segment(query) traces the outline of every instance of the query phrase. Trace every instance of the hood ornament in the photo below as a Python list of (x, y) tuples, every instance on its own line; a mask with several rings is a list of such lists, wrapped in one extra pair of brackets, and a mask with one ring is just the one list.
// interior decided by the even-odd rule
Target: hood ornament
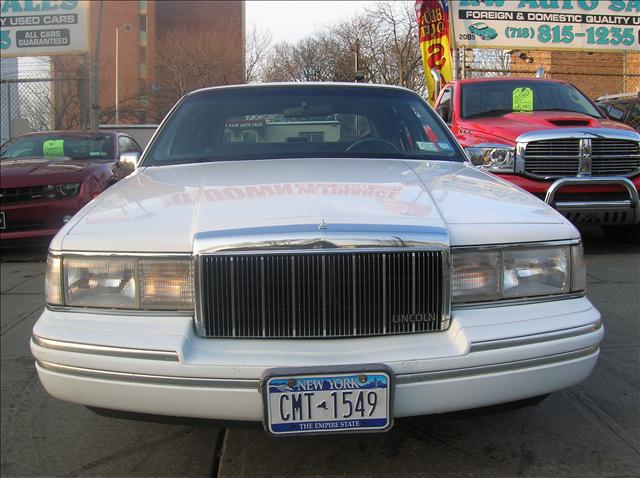
[(320, 223), (318, 227), (319, 230), (325, 230), (327, 228), (327, 224), (324, 219), (321, 219)]

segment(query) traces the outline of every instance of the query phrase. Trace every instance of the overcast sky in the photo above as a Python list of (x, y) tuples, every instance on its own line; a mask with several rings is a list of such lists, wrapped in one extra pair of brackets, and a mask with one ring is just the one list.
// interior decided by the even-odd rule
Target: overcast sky
[(274, 43), (285, 41), (294, 43), (304, 37), (320, 29), (324, 26), (332, 25), (362, 12), (368, 7), (374, 5), (377, 1), (362, 1), (332, 0), (318, 1), (314, 0), (280, 1), (247, 0), (245, 4), (246, 12), (246, 25), (248, 32), (254, 24), (261, 30), (267, 29), (271, 32)]

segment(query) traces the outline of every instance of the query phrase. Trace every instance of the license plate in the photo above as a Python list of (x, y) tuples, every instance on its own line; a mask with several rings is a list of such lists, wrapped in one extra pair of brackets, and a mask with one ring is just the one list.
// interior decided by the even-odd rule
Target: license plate
[(6, 227), (5, 213), (0, 211), (0, 230), (4, 230)]
[(262, 383), (265, 405), (265, 428), (268, 433), (275, 435), (332, 433), (366, 431), (386, 431), (392, 426), (391, 407), (391, 375), (390, 371), (374, 370), (360, 372), (276, 375), (267, 377)]

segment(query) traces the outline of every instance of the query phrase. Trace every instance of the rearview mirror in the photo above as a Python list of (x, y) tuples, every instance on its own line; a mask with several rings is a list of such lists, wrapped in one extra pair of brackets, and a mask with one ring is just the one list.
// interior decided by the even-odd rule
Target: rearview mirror
[(299, 106), (295, 106), (284, 108), (282, 113), (284, 117), (289, 118), (303, 117), (318, 116), (327, 116), (333, 114), (331, 107), (327, 105), (308, 105), (304, 103)]

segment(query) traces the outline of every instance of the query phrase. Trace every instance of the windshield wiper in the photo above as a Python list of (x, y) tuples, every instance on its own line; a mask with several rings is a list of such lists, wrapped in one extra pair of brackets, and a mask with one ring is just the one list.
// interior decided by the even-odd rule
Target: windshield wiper
[(513, 110), (511, 109), (491, 109), (493, 110), (489, 110), (474, 114), (466, 116), (466, 119), (482, 117), (500, 116), (509, 113), (513, 112)]

